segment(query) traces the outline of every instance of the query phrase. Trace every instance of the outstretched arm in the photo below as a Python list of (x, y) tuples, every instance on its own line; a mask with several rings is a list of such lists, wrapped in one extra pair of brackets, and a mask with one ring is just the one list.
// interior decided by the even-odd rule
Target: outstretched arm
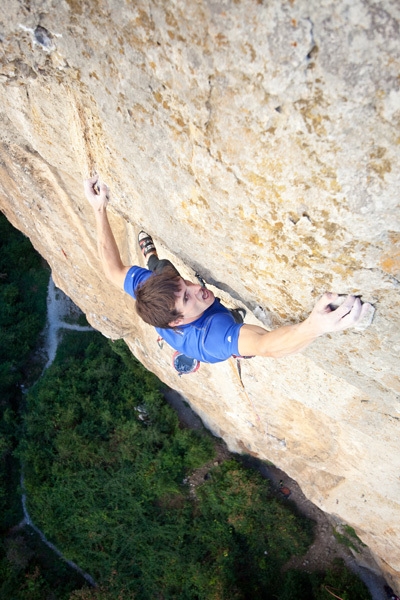
[(240, 331), (238, 343), (239, 353), (243, 356), (255, 355), (278, 358), (293, 354), (305, 348), (318, 337), (326, 333), (340, 331), (356, 325), (362, 320), (367, 312), (371, 310), (371, 305), (367, 303), (362, 304), (359, 298), (352, 296), (348, 296), (341, 306), (334, 310), (330, 307), (338, 298), (338, 294), (326, 293), (316, 304), (312, 312), (304, 322), (294, 325), (284, 326), (270, 332), (260, 327), (252, 325), (244, 325)]
[(99, 179), (97, 175), (84, 181), (84, 188), (86, 197), (90, 203), (94, 211), (96, 222), (98, 241), (98, 247), (99, 255), (105, 275), (114, 285), (123, 289), (126, 274), (129, 268), (122, 263), (121, 257), (113, 234), (108, 220), (107, 211), (107, 206), (109, 199), (109, 188), (102, 182), (99, 187), (99, 193), (97, 193), (96, 188)]

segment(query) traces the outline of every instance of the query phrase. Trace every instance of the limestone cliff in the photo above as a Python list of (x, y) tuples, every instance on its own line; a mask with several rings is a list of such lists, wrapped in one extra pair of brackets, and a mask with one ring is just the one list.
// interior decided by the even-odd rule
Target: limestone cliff
[[(167, 383), (182, 392), (213, 431), (225, 439), (231, 448), (270, 460), (297, 480), (308, 497), (326, 512), (351, 525), (400, 588), (400, 474), (399, 281), (400, 263), (399, 190), (400, 60), (399, 29), (400, 8), (396, 0), (283, 1), (191, 0), (5, 0), (0, 9), (0, 166), (0, 208), (14, 225), (24, 232), (50, 264), (56, 282), (86, 313), (90, 322), (110, 338), (124, 337), (136, 356)], [(170, 366), (172, 350), (158, 348), (154, 331), (136, 318), (132, 300), (103, 279), (98, 258), (93, 216), (82, 192), (82, 179), (95, 169), (112, 189), (112, 224), (127, 264), (139, 262), (135, 237), (142, 226), (153, 234), (162, 256), (170, 257), (189, 278), (197, 270), (227, 304), (247, 307), (248, 321), (273, 327), (305, 318), (319, 294), (326, 290), (359, 294), (377, 308), (374, 324), (364, 333), (351, 331), (322, 338), (301, 354), (278, 360), (255, 358), (242, 364), (243, 390), (233, 361), (202, 367), (196, 374), (179, 379)]]

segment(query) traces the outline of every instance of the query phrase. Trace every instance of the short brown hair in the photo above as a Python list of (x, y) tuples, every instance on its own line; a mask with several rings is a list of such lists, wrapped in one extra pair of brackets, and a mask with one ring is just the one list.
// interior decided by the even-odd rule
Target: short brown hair
[(177, 296), (181, 288), (181, 278), (172, 267), (166, 265), (160, 273), (156, 273), (151, 276), (135, 290), (136, 300), (136, 312), (145, 322), (155, 327), (167, 329), (173, 328), (170, 323), (184, 316), (175, 307)]

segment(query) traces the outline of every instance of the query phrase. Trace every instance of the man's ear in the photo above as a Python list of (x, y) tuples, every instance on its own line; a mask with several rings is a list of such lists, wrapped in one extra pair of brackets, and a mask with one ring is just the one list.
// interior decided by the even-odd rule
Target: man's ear
[(169, 325), (171, 327), (176, 327), (182, 324), (183, 320), (183, 318), (179, 318), (175, 320), (170, 322)]

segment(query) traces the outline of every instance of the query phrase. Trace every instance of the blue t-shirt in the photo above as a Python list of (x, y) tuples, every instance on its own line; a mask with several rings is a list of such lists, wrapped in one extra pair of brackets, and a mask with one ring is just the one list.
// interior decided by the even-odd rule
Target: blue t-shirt
[[(217, 297), (214, 302), (197, 320), (174, 329), (155, 328), (158, 333), (172, 348), (181, 352), (190, 358), (194, 358), (202, 362), (214, 363), (226, 360), (233, 354), (238, 355), (238, 342), (239, 334), (242, 324), (236, 323), (230, 311), (220, 303)], [(124, 284), (124, 290), (135, 299), (135, 291), (139, 284), (143, 284), (153, 273), (147, 269), (136, 266), (132, 266), (127, 273)]]

